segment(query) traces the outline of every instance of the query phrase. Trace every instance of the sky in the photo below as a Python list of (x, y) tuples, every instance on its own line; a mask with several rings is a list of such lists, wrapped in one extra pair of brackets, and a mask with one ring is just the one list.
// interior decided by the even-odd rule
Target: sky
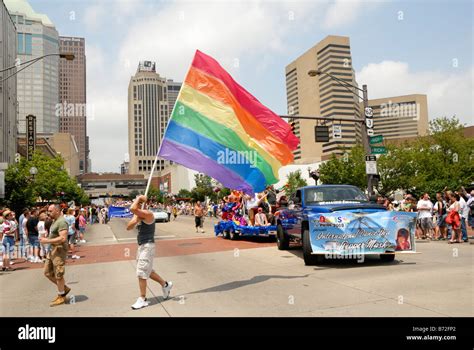
[(128, 151), (127, 116), (127, 91), (129, 82), (140, 60), (155, 60), (157, 72), (168, 79), (182, 82), (197, 48), (218, 60), (241, 85), (277, 114), (287, 114), (285, 78), (285, 66), (328, 35), (349, 36), (353, 63), (359, 85), (368, 84), (369, 99), (418, 93), (428, 95), (428, 117), (455, 116), (467, 125), (474, 125), (473, 3), (469, 1), (363, 1), (357, 0), (313, 1), (216, 1), (88, 0), (28, 0), (36, 12), (47, 14), (55, 25), (60, 35), (84, 37), (86, 42), (88, 110), (92, 112), (87, 121), (93, 172), (117, 172)]

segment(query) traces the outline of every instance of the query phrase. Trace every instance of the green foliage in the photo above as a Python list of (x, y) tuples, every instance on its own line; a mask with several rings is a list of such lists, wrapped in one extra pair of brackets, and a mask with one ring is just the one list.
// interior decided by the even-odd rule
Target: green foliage
[(287, 196), (291, 196), (294, 192), (295, 193), (298, 188), (303, 187), (308, 185), (306, 181), (306, 180), (301, 177), (302, 175), (301, 170), (297, 170), (297, 171), (289, 173), (287, 176), (287, 183), (285, 187), (285, 192)]
[(178, 192), (177, 197), (182, 198), (191, 198), (191, 191), (190, 191), (186, 189), (182, 189)]
[[(382, 194), (387, 195), (399, 189), (407, 190), (416, 195), (420, 195), (424, 192), (434, 193), (441, 191), (446, 187), (455, 191), (462, 185), (467, 185), (474, 182), (474, 139), (463, 137), (463, 127), (456, 118), (439, 118), (430, 122), (429, 135), (398, 145), (386, 145), (388, 153), (379, 157), (377, 163), (378, 169), (381, 179), (378, 190)], [(327, 162), (321, 165), (319, 169), (321, 182), (328, 184), (351, 184), (366, 189), (365, 160), (363, 146), (357, 146), (348, 151), (348, 162), (344, 161), (343, 157), (339, 158), (334, 157)]]
[[(63, 201), (65, 202), (74, 201), (78, 204), (88, 204), (90, 200), (83, 190), (79, 187), (75, 179), (71, 178), (63, 167), (64, 161), (60, 155), (52, 159), (47, 157), (39, 152), (35, 152), (31, 161), (27, 161), (26, 158), (21, 158), (20, 162), (15, 164), (11, 164), (6, 171), (5, 178), (5, 190), (6, 194), (5, 198), (6, 204), (12, 208), (20, 208), (34, 205), (39, 200), (50, 202), (55, 201)], [(37, 167), (38, 173), (33, 177), (30, 173), (31, 167)]]
[[(148, 192), (148, 193), (147, 197), (153, 201), (159, 203), (163, 203), (164, 201), (164, 194), (158, 189), (152, 186), (151, 186)], [(136, 197), (135, 195), (134, 199)]]
[(191, 197), (193, 201), (199, 201), (204, 202), (206, 197), (215, 198), (216, 196), (215, 192), (213, 192), (213, 186), (212, 179), (210, 176), (202, 174), (195, 174), (195, 180), (196, 186), (192, 189), (190, 197)]
[(367, 187), (367, 178), (365, 172), (365, 153), (362, 145), (357, 145), (348, 151), (346, 151), (346, 155), (338, 158), (333, 154), (331, 159), (323, 164), (319, 167), (320, 181), (325, 184), (347, 184), (356, 186), (362, 189)]

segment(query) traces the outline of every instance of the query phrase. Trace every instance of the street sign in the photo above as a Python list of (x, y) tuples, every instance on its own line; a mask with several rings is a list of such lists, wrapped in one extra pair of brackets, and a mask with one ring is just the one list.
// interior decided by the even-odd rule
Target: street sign
[(365, 110), (365, 116), (371, 118), (369, 117), (373, 117), (373, 109), (370, 107), (366, 107)]
[(36, 117), (33, 115), (29, 115), (26, 117), (27, 125), (27, 160), (30, 161), (32, 160), (32, 157), (36, 147)]
[(369, 161), (376, 161), (376, 156), (374, 155), (366, 155), (365, 158), (366, 162)]
[(367, 135), (370, 136), (374, 136), (374, 130), (372, 129), (367, 129)]
[(338, 139), (342, 138), (342, 126), (340, 125), (333, 125), (333, 138)]
[(386, 148), (382, 146), (379, 146), (375, 147), (371, 147), (371, 153), (374, 154), (386, 154), (387, 152)]
[(377, 162), (375, 161), (366, 161), (366, 174), (369, 175), (377, 175)]
[(382, 135), (379, 135), (375, 136), (371, 136), (370, 139), (370, 144), (375, 144), (383, 142), (383, 137)]

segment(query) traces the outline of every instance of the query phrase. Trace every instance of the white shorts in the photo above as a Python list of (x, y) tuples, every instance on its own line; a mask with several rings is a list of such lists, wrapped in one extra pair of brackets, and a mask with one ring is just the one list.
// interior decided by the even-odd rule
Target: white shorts
[(137, 262), (137, 277), (144, 279), (148, 279), (150, 275), (153, 271), (153, 261), (155, 254), (155, 243), (147, 243), (138, 246), (136, 258)]

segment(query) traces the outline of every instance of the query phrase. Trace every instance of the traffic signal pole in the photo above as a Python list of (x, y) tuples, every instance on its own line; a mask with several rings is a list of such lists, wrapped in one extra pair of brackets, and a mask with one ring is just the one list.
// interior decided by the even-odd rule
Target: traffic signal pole
[[(361, 132), (362, 142), (366, 155), (371, 154), (371, 149), (369, 141), (369, 136), (367, 130), (369, 126), (368, 124), (372, 122), (370, 129), (372, 129), (373, 123), (372, 115), (369, 117), (367, 117), (366, 109), (369, 107), (368, 102), (368, 98), (367, 85), (363, 85), (363, 90), (362, 88), (363, 96), (364, 116), (362, 119), (358, 118), (338, 118), (318, 117), (310, 116), (288, 115), (280, 115), (281, 118), (294, 119), (312, 120), (333, 121), (344, 121), (348, 122), (361, 123)], [(373, 175), (369, 174), (367, 176), (367, 186), (368, 196), (370, 197), (374, 194), (373, 189)], [(370, 121), (366, 120), (370, 119)]]
[[(364, 116), (364, 123), (362, 126), (362, 136), (361, 134), (364, 150), (366, 154), (367, 155), (371, 154), (371, 150), (369, 142), (369, 136), (367, 130), (368, 127), (367, 122), (367, 118), (366, 111), (369, 106), (368, 103), (368, 98), (367, 85), (363, 84), (363, 94)], [(373, 194), (373, 185), (372, 180), (373, 176), (371, 174), (367, 174), (367, 184), (368, 182), (367, 188), (369, 199)], [(373, 118), (372, 120), (371, 118), (372, 122), (373, 124)]]

